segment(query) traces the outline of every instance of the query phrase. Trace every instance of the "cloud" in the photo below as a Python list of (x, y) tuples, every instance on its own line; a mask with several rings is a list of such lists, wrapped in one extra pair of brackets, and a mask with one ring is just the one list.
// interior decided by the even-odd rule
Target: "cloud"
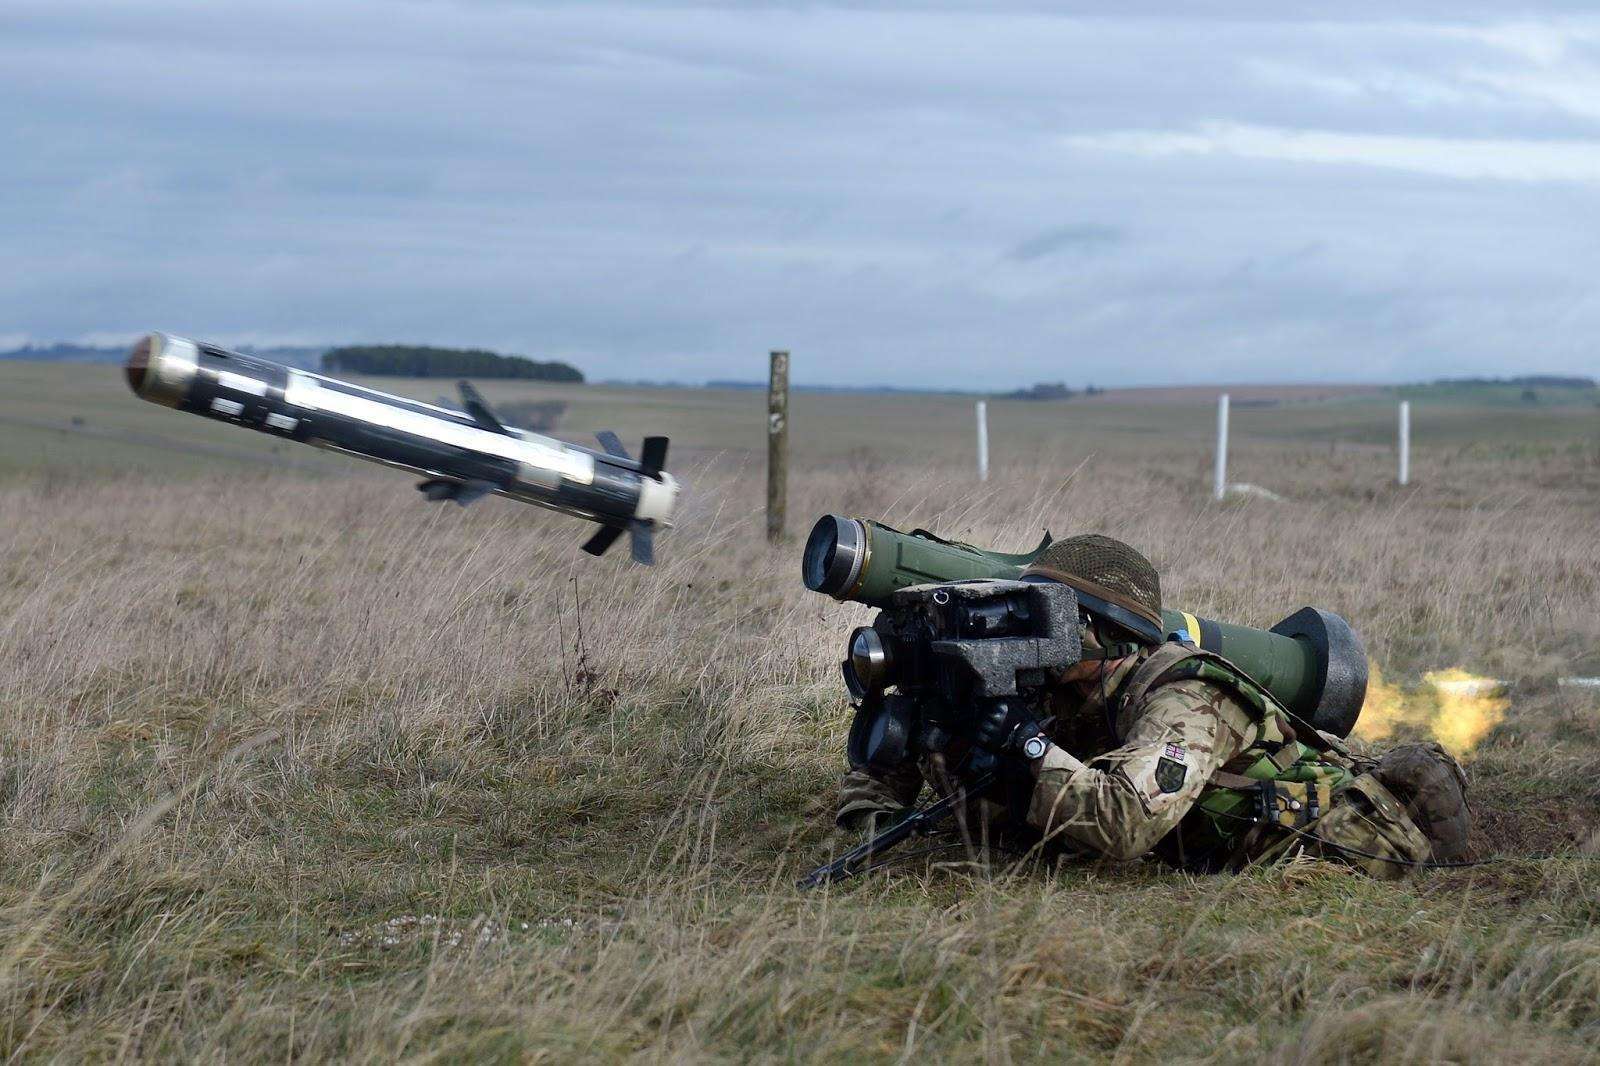
[(1120, 131), (1067, 137), (1064, 142), (1075, 148), (1159, 157), (1185, 155), (1228, 155), (1244, 158), (1305, 163), (1388, 168), (1441, 177), (1526, 182), (1600, 182), (1600, 141), (1565, 141), (1431, 138), (1212, 124), (1195, 131)]
[(1115, 227), (1091, 223), (1078, 223), (1051, 229), (1033, 236), (1013, 246), (1006, 254), (1009, 259), (1020, 262), (1027, 262), (1068, 250), (1087, 250), (1119, 243), (1125, 239), (1123, 232)]
[(1576, 5), (1546, 3), (1507, 23), (1489, 3), (1239, 3), (1203, 17), (1177, 2), (1069, 4), (575, 4), (390, 0), (144, 0), (10, 0), (0, 12), (0, 262), (0, 332), (43, 341), (162, 328), (224, 341), (303, 343), (392, 340), (475, 345), (571, 359), (598, 377), (752, 377), (769, 347), (793, 348), (796, 380), (966, 384), (980, 359), (986, 386), (1057, 380), (1401, 379), (1524, 368), (1600, 372), (1600, 248), (1592, 239), (1600, 124), (1590, 88), (1600, 84), (1600, 23)]

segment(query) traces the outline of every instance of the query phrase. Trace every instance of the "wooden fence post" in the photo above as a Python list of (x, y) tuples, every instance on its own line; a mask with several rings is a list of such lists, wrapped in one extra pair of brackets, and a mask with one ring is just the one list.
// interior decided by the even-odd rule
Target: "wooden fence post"
[(768, 400), (768, 443), (767, 540), (775, 544), (781, 542), (785, 534), (788, 460), (789, 356), (788, 351), (771, 351), (770, 356), (770, 370)]

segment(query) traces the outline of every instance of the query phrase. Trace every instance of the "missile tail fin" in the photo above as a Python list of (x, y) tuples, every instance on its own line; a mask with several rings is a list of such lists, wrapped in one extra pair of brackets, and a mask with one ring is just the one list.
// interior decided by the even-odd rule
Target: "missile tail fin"
[(624, 532), (623, 528), (618, 526), (604, 526), (582, 545), (582, 550), (589, 554), (596, 556), (602, 556)]
[(654, 564), (653, 549), (653, 527), (651, 523), (636, 520), (629, 525), (631, 556), (639, 564), (649, 566)]
[(644, 438), (641, 454), (641, 474), (658, 479), (665, 466), (670, 438), (663, 436), (650, 436)]
[(631, 555), (635, 562), (648, 566), (654, 564), (653, 537), (654, 526), (652, 522), (634, 519), (626, 526), (604, 526), (582, 545), (582, 550), (592, 555), (602, 556), (625, 532), (629, 534)]

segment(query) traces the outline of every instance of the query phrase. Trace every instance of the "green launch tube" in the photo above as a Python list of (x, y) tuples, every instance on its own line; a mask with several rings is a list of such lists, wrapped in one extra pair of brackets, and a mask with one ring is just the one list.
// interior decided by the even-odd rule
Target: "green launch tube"
[[(1364, 703), (1367, 681), (1367, 658), (1361, 641), (1340, 615), (1306, 606), (1265, 631), (1171, 610), (1162, 612), (1165, 634), (1184, 636), (1201, 647), (1224, 656), (1266, 688), (1287, 707), (1322, 730), (1345, 737), (1353, 727)], [(997, 553), (941, 538), (922, 529), (907, 533), (870, 520), (827, 515), (818, 520), (809, 537), (803, 555), (803, 578), (807, 589), (882, 609), (896, 590), (918, 584), (977, 579), (1014, 579), (1052, 541), (1049, 533), (1033, 551), (1019, 554)]]
[(880, 608), (887, 606), (893, 593), (911, 585), (996, 577), (1014, 577), (1052, 542), (1048, 532), (1032, 552), (1012, 555), (987, 551), (966, 544), (945, 540), (923, 529), (907, 533), (870, 520), (824, 515), (813, 528), (804, 550), (803, 575), (806, 586), (814, 591)]

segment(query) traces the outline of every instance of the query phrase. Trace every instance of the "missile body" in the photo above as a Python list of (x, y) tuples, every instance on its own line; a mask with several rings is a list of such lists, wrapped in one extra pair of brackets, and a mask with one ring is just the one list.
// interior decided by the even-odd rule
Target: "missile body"
[(669, 525), (678, 490), (677, 481), (664, 471), (667, 438), (646, 437), (640, 459), (632, 459), (609, 430), (599, 435), (603, 453), (502, 424), (470, 383), (460, 382), (464, 412), (396, 396), (158, 332), (138, 342), (125, 365), (128, 382), (137, 396), (161, 405), (416, 473), (425, 479), (417, 486), (430, 500), (452, 500), (463, 506), (487, 494), (496, 494), (582, 518), (603, 526), (583, 547), (599, 556), (624, 532), (629, 532), (635, 560), (653, 562), (653, 530)]

